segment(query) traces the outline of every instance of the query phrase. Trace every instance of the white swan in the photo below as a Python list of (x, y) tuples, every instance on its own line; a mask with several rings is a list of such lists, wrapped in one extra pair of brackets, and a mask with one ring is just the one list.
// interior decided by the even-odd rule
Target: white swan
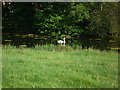
[(59, 40), (56, 42), (62, 45), (63, 43), (65, 47), (65, 41), (66, 43), (65, 38), (64, 36), (63, 40)]

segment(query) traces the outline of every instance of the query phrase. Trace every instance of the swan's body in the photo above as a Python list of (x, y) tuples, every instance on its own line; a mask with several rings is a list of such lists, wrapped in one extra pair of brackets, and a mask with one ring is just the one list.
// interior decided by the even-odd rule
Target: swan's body
[(59, 40), (56, 42), (62, 45), (63, 43), (65, 47), (65, 36), (63, 40)]
[(59, 40), (56, 42), (60, 43), (64, 43), (64, 41), (63, 40)]

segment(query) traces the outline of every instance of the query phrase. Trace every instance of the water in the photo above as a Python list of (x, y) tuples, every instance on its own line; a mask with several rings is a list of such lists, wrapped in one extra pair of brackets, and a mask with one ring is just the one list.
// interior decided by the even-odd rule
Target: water
[[(28, 47), (34, 47), (36, 45), (41, 45), (52, 44), (57, 45), (57, 40), (59, 39), (48, 37), (42, 36), (30, 34), (26, 35), (14, 34), (3, 34), (2, 43), (4, 45), (8, 44), (13, 45), (19, 47), (21, 45), (26, 45)], [(103, 39), (99, 38), (93, 38), (85, 37), (83, 38), (66, 38), (66, 45), (68, 45), (72, 47), (77, 46), (82, 46), (82, 49), (86, 49), (91, 48), (103, 50), (118, 49), (118, 42), (114, 40)]]

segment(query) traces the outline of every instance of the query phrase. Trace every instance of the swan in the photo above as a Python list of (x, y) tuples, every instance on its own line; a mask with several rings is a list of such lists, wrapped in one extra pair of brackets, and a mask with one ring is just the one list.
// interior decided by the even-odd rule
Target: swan
[(61, 47), (63, 43), (65, 47), (66, 40), (65, 42), (65, 38), (64, 36), (63, 40), (58, 40), (57, 43), (61, 44)]

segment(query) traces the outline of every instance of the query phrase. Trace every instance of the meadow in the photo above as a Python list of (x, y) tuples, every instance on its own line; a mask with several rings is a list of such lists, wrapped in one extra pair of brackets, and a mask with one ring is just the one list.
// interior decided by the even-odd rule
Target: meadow
[(118, 86), (118, 53), (115, 51), (102, 51), (93, 49), (83, 50), (80, 48), (75, 47), (73, 48), (70, 47), (62, 48), (62, 51), (59, 51), (59, 47), (58, 47), (54, 50), (48, 46), (38, 46), (38, 45), (33, 48), (26, 48), (24, 47), (18, 48), (11, 46), (7, 45), (9, 46), (4, 46), (2, 49), (2, 87), (5, 88), (117, 88)]

